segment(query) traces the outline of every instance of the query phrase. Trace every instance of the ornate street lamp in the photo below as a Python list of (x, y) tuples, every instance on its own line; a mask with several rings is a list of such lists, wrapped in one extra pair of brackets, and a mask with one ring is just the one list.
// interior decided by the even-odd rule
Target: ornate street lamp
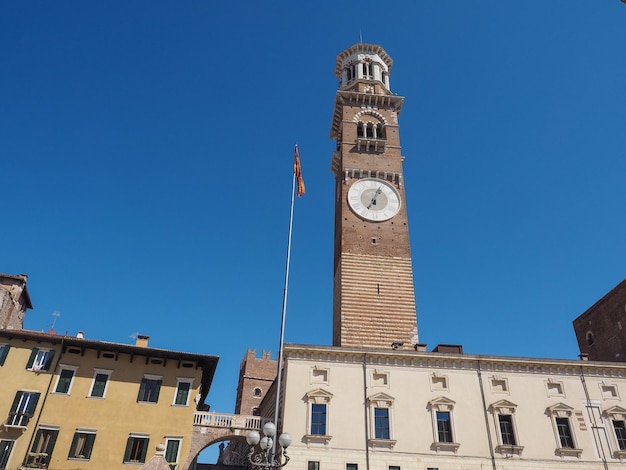
[[(279, 443), (283, 450), (282, 457), (273, 451), (274, 443), (274, 438), (276, 434), (276, 426), (271, 422), (267, 422), (262, 429), (264, 435), (261, 439), (259, 432), (255, 430), (247, 432), (246, 441), (250, 447), (250, 451), (248, 455), (248, 460), (254, 467), (258, 467), (263, 469), (280, 468), (285, 466), (289, 460), (286, 450), (293, 440), (288, 433), (281, 434), (278, 439)], [(254, 452), (258, 443), (261, 451), (257, 453)], [(284, 462), (281, 460), (284, 456)]]

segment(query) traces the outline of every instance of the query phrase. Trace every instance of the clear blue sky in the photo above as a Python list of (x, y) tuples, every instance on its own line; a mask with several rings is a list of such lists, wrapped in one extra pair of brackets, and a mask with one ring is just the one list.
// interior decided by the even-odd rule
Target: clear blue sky
[(391, 76), (392, 91), (407, 98), (400, 117), (420, 338), (432, 348), (439, 343), (461, 343), (467, 353), (576, 359), (578, 350), (570, 322), (626, 276), (626, 5), (617, 0), (483, 1), (351, 1), (334, 2), (160, 2), (4, 2), (0, 8), (0, 181), (2, 196), (0, 273), (26, 273), (35, 309), (26, 316), (28, 329), (48, 330), (58, 310), (57, 333), (84, 331), (87, 338), (130, 343), (134, 332), (151, 335), (150, 346), (219, 355), (220, 362), (209, 400), (214, 411), (233, 411), (239, 363), (247, 348), (277, 350), (282, 299), (294, 144), (299, 143), (307, 194), (296, 204), (286, 342), (330, 345), (332, 324), (333, 176), (329, 168), (334, 143), (328, 138), (337, 79), (333, 76), (336, 54), (359, 40), (382, 45), (395, 61)]

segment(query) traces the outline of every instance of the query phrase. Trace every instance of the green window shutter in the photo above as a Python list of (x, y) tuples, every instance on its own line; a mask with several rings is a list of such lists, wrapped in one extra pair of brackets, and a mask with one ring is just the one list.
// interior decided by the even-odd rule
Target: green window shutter
[(178, 386), (178, 387), (175, 404), (180, 405), (186, 405), (190, 389), (190, 383), (186, 382), (180, 382)]
[(137, 401), (145, 401), (144, 398), (145, 391), (146, 387), (146, 380), (144, 377), (141, 382), (139, 391), (137, 399)]
[(15, 413), (16, 411), (21, 398), (23, 396), (24, 392), (20, 391), (19, 390), (16, 394), (10, 410), (10, 413)]
[(53, 452), (58, 435), (59, 431), (58, 430), (56, 431), (52, 431), (51, 433), (51, 437), (48, 443), (48, 445), (45, 451), (48, 455), (45, 462), (49, 463)]
[(104, 392), (108, 378), (106, 374), (97, 373), (94, 380), (94, 383), (91, 394), (92, 397), (98, 397), (102, 398), (104, 396)]
[(76, 448), (79, 438), (79, 434), (77, 431), (74, 435), (68, 456), (68, 458), (74, 458), (76, 455)]
[(31, 393), (32, 396), (27, 408), (26, 413), (27, 416), (32, 417), (34, 414), (40, 395), (40, 393)]
[(90, 459), (93, 448), (95, 442), (96, 434), (87, 434), (87, 439), (85, 451), (85, 457), (86, 459)]
[(176, 460), (180, 441), (176, 440), (170, 440), (167, 442), (167, 446), (165, 454), (165, 458), (168, 463), (176, 463)]
[(52, 361), (55, 354), (55, 352), (54, 350), (50, 350), (46, 358), (46, 361), (43, 367), (43, 370), (50, 370), (51, 364), (52, 366)]
[(147, 450), (149, 446), (149, 440), (147, 437), (145, 440), (144, 438), (143, 448), (142, 446), (141, 453), (140, 462), (143, 463), (144, 463), (146, 458)]
[(39, 348), (33, 348), (30, 356), (26, 366), (26, 369), (31, 369), (33, 365), (35, 358), (36, 357), (39, 350), (37, 349)]
[(131, 437), (129, 437), (127, 441), (127, 445), (125, 451), (123, 462), (129, 462), (130, 458), (130, 454), (132, 449), (132, 445), (135, 438)]
[(39, 429), (37, 432), (31, 448), (31, 452), (36, 452), (39, 442), (40, 441), (42, 436), (43, 430)]
[(161, 380), (158, 380), (155, 386), (155, 392), (154, 403), (158, 402), (159, 395), (162, 382)]
[(7, 356), (10, 346), (9, 344), (5, 344), (7, 345), (3, 345), (0, 350), (0, 366), (3, 366)]

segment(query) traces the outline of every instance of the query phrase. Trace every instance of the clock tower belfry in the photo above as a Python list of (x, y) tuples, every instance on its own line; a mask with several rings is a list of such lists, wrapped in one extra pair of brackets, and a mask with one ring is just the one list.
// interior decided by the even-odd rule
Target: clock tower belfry
[(330, 137), (336, 141), (336, 150), (333, 154), (331, 168), (336, 178), (333, 324), (333, 345), (374, 348), (409, 348), (418, 343), (415, 301), (403, 175), (398, 118), (404, 99), (390, 92), (390, 73), (393, 62), (381, 46), (358, 43), (337, 55), (335, 74), (340, 80), (336, 95)]

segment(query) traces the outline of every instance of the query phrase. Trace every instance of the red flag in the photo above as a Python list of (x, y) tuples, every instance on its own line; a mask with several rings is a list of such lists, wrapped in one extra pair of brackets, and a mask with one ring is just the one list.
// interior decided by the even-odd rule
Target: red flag
[(305, 193), (305, 185), (302, 176), (301, 167), (298, 149), (298, 145), (295, 146), (294, 169), (294, 173), (296, 177), (297, 183), (297, 196), (300, 197)]

